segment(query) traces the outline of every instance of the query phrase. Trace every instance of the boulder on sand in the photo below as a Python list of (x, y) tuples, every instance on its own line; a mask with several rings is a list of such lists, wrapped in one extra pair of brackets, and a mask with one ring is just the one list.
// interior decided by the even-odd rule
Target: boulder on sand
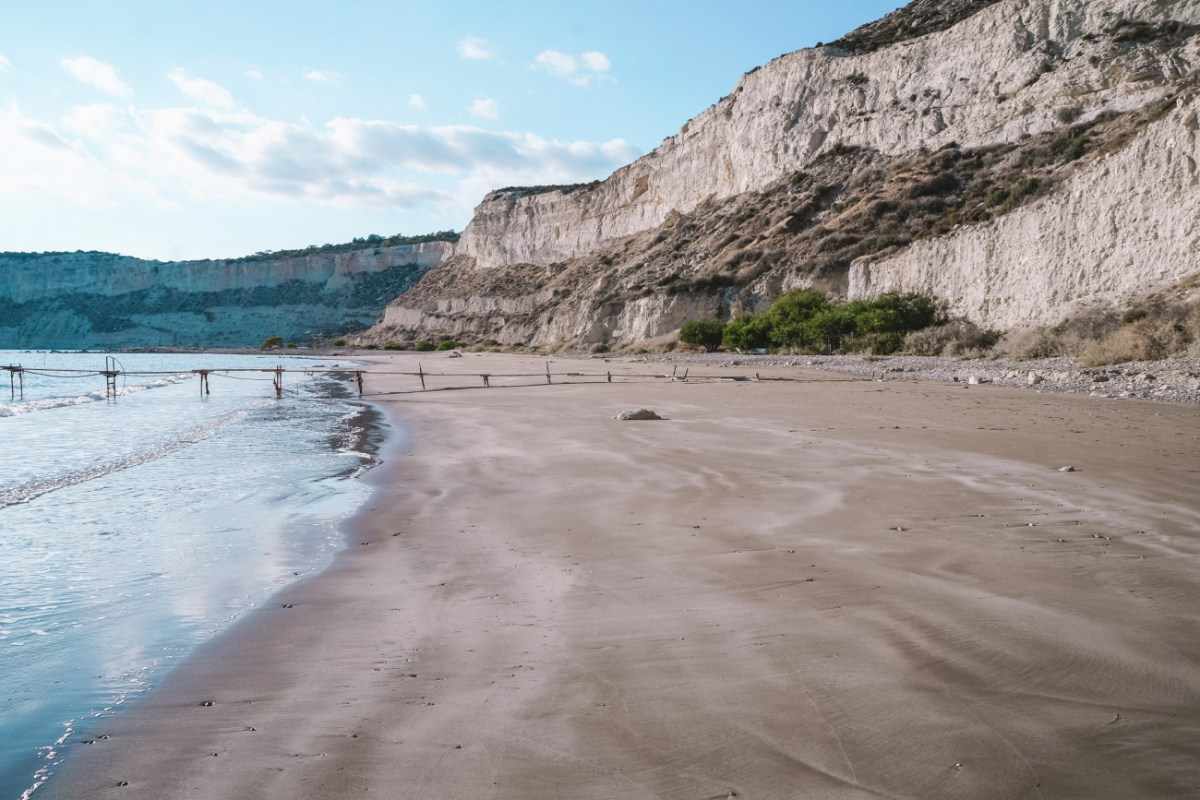
[(643, 409), (623, 411), (616, 416), (616, 419), (622, 421), (643, 421), (662, 420), (666, 419), (651, 409)]

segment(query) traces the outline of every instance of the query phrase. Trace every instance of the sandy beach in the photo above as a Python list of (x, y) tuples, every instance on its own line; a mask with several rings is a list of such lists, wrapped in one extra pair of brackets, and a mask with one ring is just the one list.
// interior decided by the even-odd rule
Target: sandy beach
[[(396, 428), (345, 553), (322, 575), (298, 583), (194, 655), (146, 700), (118, 717), (93, 744), (73, 746), (65, 773), (48, 785), (43, 796), (65, 798), (681, 798), (1176, 798), (1200, 795), (1200, 415), (1190, 407), (1037, 393), (995, 386), (876, 382), (794, 368), (768, 372), (811, 380), (791, 383), (623, 383), (440, 392), (376, 397)], [(545, 360), (512, 356), (423, 354), (424, 369), (482, 372), (541, 371)], [(647, 365), (554, 359), (555, 370), (645, 369)], [(409, 377), (370, 376), (370, 393), (415, 388)], [(655, 408), (667, 421), (619, 422), (618, 411)], [(373, 356), (373, 363), (408, 369), (417, 355)]]

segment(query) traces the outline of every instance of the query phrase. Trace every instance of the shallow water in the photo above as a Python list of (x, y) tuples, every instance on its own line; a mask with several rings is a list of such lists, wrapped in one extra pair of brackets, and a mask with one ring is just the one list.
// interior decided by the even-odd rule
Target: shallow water
[[(258, 356), (125, 354), (118, 356), (125, 370), (167, 371), (174, 374), (121, 379), (119, 398), (106, 400), (103, 377), (25, 376), (25, 400), (10, 400), (7, 374), (0, 371), (0, 682), (0, 799), (27, 797), (49, 778), (70, 750), (103, 733), (106, 719), (149, 687), (184, 656), (287, 583), (324, 566), (341, 545), (339, 526), (368, 495), (364, 482), (348, 479), (370, 463), (363, 408), (351, 398), (346, 384), (331, 376), (286, 375), (284, 399), (275, 400), (269, 375), (210, 376), (212, 394), (201, 400), (191, 368), (332, 366), (333, 362)], [(0, 365), (14, 363), (33, 369), (104, 367), (101, 354), (0, 353)]]

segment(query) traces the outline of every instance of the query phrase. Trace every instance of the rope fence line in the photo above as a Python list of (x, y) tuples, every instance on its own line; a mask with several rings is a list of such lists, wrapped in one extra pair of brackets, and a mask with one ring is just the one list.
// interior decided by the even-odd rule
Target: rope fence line
[[(211, 394), (209, 379), (213, 375), (236, 380), (271, 381), (277, 400), (284, 396), (284, 375), (291, 373), (309, 376), (322, 374), (344, 376), (356, 382), (358, 397), (377, 397), (454, 390), (531, 387), (545, 385), (578, 385), (644, 382), (657, 380), (688, 383), (739, 382), (783, 382), (787, 383), (852, 382), (865, 380), (861, 378), (799, 378), (754, 374), (690, 374), (690, 366), (680, 372), (677, 366), (670, 372), (631, 372), (607, 370), (603, 372), (571, 371), (553, 372), (548, 360), (544, 372), (497, 372), (425, 371), (419, 361), (416, 370), (360, 369), (348, 367), (286, 368), (281, 365), (270, 367), (199, 368), (188, 370), (125, 370), (111, 357), (106, 357), (105, 369), (95, 370), (64, 368), (32, 368), (14, 364), (0, 365), (0, 370), (9, 372), (11, 400), (24, 399), (24, 375), (62, 379), (105, 378), (107, 400), (118, 397), (117, 379), (194, 375), (198, 378), (201, 398)], [(419, 380), (420, 388), (378, 392), (365, 392), (365, 376), (410, 376)], [(480, 382), (467, 385), (429, 386), (431, 378), (474, 378)], [(493, 387), (492, 379), (539, 379), (534, 383), (510, 384)]]

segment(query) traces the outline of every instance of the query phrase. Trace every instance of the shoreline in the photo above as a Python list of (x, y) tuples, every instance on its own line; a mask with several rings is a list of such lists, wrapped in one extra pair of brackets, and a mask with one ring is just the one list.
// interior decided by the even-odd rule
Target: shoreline
[[(62, 774), (71, 769), (74, 755), (89, 749), (99, 741), (106, 741), (111, 729), (119, 726), (123, 716), (149, 701), (169, 681), (176, 671), (188, 663), (196, 651), (214, 644), (249, 619), (271, 605), (277, 596), (289, 588), (323, 573), (350, 544), (353, 537), (351, 522), (370, 501), (377, 489), (373, 487), (360, 502), (347, 504), (348, 515), (333, 528), (339, 540), (336, 553), (322, 555), (294, 573), (289, 583), (261, 586), (267, 591), (255, 603), (243, 609), (219, 631), (169, 666), (148, 688), (120, 700), (107, 709), (91, 711), (75, 720), (69, 731), (53, 744), (60, 752), (48, 780), (41, 777), (21, 794), (22, 798), (48, 796)], [(344, 376), (333, 376), (323, 385), (315, 385), (309, 403), (349, 403), (357, 407), (341, 419), (337, 429), (331, 430), (329, 438), (314, 444), (331, 452), (355, 455), (360, 463), (316, 476), (318, 481), (367, 480), (372, 470), (381, 464), (390, 441), (403, 438), (392, 434), (394, 424), (378, 406), (356, 397), (350, 388), (351, 380)], [(277, 511), (285, 511), (285, 507), (277, 505)]]
[[(1169, 797), (1200, 781), (1195, 739), (1200, 693), (1193, 593), (1200, 505), (1189, 490), (1200, 476), (1200, 449), (1187, 408), (995, 389), (965, 394), (937, 384), (838, 382), (814, 384), (616, 384), (419, 395), (371, 401), (409, 435), (389, 437), (383, 465), (367, 474), (373, 493), (348, 526), (354, 537), (329, 568), (286, 588), (265, 606), (198, 650), (138, 707), (49, 784), (48, 797), (336, 798), (377, 791), (439, 797), (695, 797), (820, 795)], [(666, 412), (667, 423), (618, 423), (614, 412), (643, 404)], [(467, 358), (495, 372), (521, 357), (481, 355)]]

